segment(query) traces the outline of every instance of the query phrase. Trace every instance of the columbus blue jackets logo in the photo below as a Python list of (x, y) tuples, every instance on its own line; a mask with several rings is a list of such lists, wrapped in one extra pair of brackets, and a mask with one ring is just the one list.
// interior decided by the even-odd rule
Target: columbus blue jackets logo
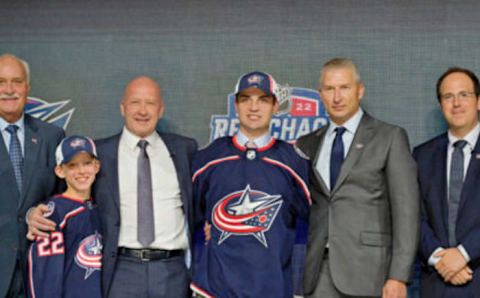
[(96, 270), (101, 270), (102, 252), (102, 237), (98, 232), (83, 239), (79, 245), (77, 252), (75, 256), (75, 261), (77, 265), (86, 270), (84, 279), (86, 279)]
[(212, 219), (214, 226), (222, 232), (218, 242), (219, 245), (231, 236), (253, 236), (263, 245), (268, 248), (267, 240), (265, 234), (270, 228), (274, 222), (277, 215), (283, 203), (280, 195), (271, 195), (261, 191), (251, 189), (248, 184), (244, 190), (231, 193), (218, 201), (212, 211)]
[(69, 110), (58, 115), (55, 114), (68, 104), (71, 100), (66, 100), (50, 103), (38, 98), (32, 97), (28, 97), (27, 102), (25, 106), (25, 112), (31, 116), (39, 119), (53, 124), (64, 129), (66, 129), (75, 109), (73, 108)]
[[(275, 90), (279, 104), (279, 110), (278, 114), (273, 116), (271, 123), (271, 132), (273, 137), (287, 141), (294, 141), (299, 137), (317, 129), (327, 124), (329, 120), (323, 105), (320, 100), (319, 94), (316, 90), (298, 87), (281, 86), (277, 82), (277, 89)], [(210, 127), (211, 125), (210, 142), (220, 137), (227, 136), (232, 136), (238, 131), (239, 123), (235, 110), (235, 94), (228, 94), (228, 113), (225, 115), (212, 115)]]

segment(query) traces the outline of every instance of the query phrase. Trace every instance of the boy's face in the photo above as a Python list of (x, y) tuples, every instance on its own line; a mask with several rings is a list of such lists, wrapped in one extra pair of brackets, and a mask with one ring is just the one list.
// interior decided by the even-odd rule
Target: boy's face
[(76, 155), (67, 163), (56, 166), (55, 171), (57, 176), (65, 180), (68, 186), (68, 192), (74, 195), (78, 195), (79, 197), (90, 196), (91, 187), (100, 168), (100, 164), (99, 161), (86, 152), (81, 152)]

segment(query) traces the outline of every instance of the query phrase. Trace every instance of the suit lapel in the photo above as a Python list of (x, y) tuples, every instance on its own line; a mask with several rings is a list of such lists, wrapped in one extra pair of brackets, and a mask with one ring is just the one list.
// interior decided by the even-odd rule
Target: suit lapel
[(37, 167), (38, 154), (43, 140), (40, 137), (37, 132), (38, 129), (35, 124), (31, 122), (29, 117), (25, 116), (25, 125), (24, 154), (24, 159), (23, 188), (21, 197), (20, 206), (22, 204), (25, 198), (25, 194), (28, 193), (28, 190), (31, 184), (32, 178), (34, 171), (35, 167)]
[[(103, 172), (103, 176), (107, 181), (107, 185), (110, 185), (109, 191), (111, 194), (111, 196), (107, 196), (112, 198), (116, 210), (120, 215), (120, 208), (119, 187), (118, 164), (118, 151), (120, 138), (121, 134), (118, 134), (110, 144), (108, 149), (104, 150), (106, 154), (101, 158), (101, 165)], [(103, 200), (103, 198), (94, 198), (97, 200)]]
[(318, 171), (316, 166), (320, 155), (320, 149), (323, 144), (324, 139), (326, 133), (328, 129), (328, 125), (317, 131), (314, 138), (312, 138), (312, 144), (308, 147), (310, 147), (310, 151), (308, 155), (311, 160), (313, 160), (312, 168), (316, 179), (315, 180), (322, 191), (327, 194), (329, 193), (329, 189)]
[(434, 166), (431, 170), (432, 174), (431, 184), (428, 191), (432, 193), (429, 197), (439, 198), (439, 202), (432, 202), (432, 207), (438, 206), (441, 215), (443, 220), (444, 235), (447, 235), (448, 240), (448, 209), (447, 188), (448, 190), (447, 181), (447, 162), (448, 142), (448, 138), (446, 133), (443, 138), (439, 142), (434, 153), (433, 161), (435, 161)]
[(471, 157), (464, 182), (462, 188), (461, 198), (460, 200), (458, 212), (460, 213), (465, 202), (473, 195), (470, 194), (475, 193), (477, 186), (478, 180), (477, 178), (479, 174), (480, 170), (480, 136), (477, 140), (474, 150), (472, 152)]
[(368, 142), (372, 137), (374, 125), (373, 120), (367, 113), (364, 113), (356, 132), (348, 153), (343, 163), (335, 186), (333, 190), (332, 189), (332, 194), (335, 193), (340, 186), (344, 181), (349, 174), (352, 168), (357, 162), (362, 154), (363, 150)]
[[(0, 135), (0, 165), (2, 165), (0, 168), (0, 173), (1, 179), (7, 179), (11, 180), (8, 183), (14, 186), (16, 182), (15, 177), (9, 155), (7, 149), (7, 147), (5, 143), (2, 135)], [(15, 191), (17, 195), (15, 199), (20, 201), (20, 194), (18, 193), (18, 189), (16, 186), (11, 188), (16, 190)]]

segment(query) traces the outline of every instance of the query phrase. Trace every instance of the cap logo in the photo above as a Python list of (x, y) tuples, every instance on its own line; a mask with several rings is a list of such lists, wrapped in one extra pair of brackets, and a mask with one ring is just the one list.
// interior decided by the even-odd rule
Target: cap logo
[(247, 80), (249, 84), (261, 84), (261, 83), (263, 79), (261, 76), (254, 74), (255, 75), (251, 75)]
[(77, 138), (77, 139), (72, 140), (70, 143), (70, 147), (74, 148), (79, 147), (85, 147), (85, 142), (86, 144), (85, 140)]

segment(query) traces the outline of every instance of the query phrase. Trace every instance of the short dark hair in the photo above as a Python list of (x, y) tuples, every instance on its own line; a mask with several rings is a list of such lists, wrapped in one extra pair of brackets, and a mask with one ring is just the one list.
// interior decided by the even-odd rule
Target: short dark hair
[(438, 102), (442, 101), (441, 100), (440, 88), (443, 81), (448, 75), (455, 73), (462, 73), (468, 76), (471, 80), (473, 84), (474, 88), (474, 92), (477, 98), (479, 97), (480, 93), (480, 85), (478, 77), (471, 70), (459, 67), (451, 67), (441, 75), (437, 81), (436, 88), (436, 93)]

